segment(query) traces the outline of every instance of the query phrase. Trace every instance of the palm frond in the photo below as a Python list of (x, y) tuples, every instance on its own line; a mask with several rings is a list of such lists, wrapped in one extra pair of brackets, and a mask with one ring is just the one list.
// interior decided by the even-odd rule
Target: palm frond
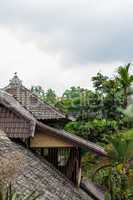
[(103, 169), (106, 169), (112, 167), (111, 163), (107, 162), (109, 163), (103, 164), (102, 164), (95, 169), (94, 170), (92, 174), (92, 181), (94, 181), (94, 179), (97, 173)]
[(123, 87), (125, 86), (126, 87), (130, 85), (133, 81), (133, 76), (129, 74), (129, 70), (131, 65), (131, 63), (128, 63), (128, 64), (123, 67), (124, 66), (121, 66), (119, 67), (117, 72), (118, 72), (119, 77), (118, 78), (119, 81)]

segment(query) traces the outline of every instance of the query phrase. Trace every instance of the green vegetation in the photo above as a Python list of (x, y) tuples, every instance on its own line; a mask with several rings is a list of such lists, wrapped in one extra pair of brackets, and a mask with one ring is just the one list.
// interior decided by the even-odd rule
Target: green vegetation
[[(112, 79), (106, 76), (101, 73), (97, 73), (92, 79), (94, 90), (90, 90), (78, 87), (72, 87), (64, 92), (61, 98), (57, 97), (54, 91), (50, 89), (45, 93), (42, 88), (34, 87), (32, 89), (41, 99), (55, 106), (64, 112), (68, 115), (75, 117), (76, 121), (67, 123), (64, 128), (66, 130), (78, 135), (86, 139), (99, 144), (103, 146), (107, 149), (108, 154), (108, 158), (104, 159), (89, 154), (84, 152), (83, 160), (82, 161), (83, 175), (87, 176), (103, 186), (103, 188), (107, 191), (105, 197), (106, 200), (126, 200), (133, 199), (133, 101), (131, 97), (132, 91), (133, 75), (130, 74), (130, 70), (132, 66), (130, 63), (126, 65), (118, 67), (116, 74)], [(94, 166), (98, 167), (94, 170)], [(130, 97), (130, 103), (128, 102)]]
[[(109, 199), (119, 199), (128, 200), (133, 198), (133, 162), (132, 164), (133, 158), (133, 138), (128, 137), (130, 138), (127, 139), (124, 135), (124, 137), (121, 135), (117, 135), (117, 137), (115, 136), (109, 138), (109, 144), (106, 148), (108, 153), (108, 156), (105, 160), (105, 158), (98, 161), (96, 166), (97, 166), (92, 175), (93, 180), (94, 179), (96, 175), (101, 176), (102, 174), (101, 183), (105, 188), (107, 192), (106, 193), (106, 197), (107, 195)], [(98, 173), (101, 172), (101, 174)]]
[(57, 101), (57, 97), (54, 90), (50, 89), (48, 89), (45, 93), (41, 86), (32, 86), (31, 90), (35, 95), (39, 96), (39, 97), (41, 100), (46, 102), (51, 105), (55, 105)]
[(124, 67), (120, 66), (118, 69), (118, 81), (120, 82), (121, 86), (122, 90), (123, 88), (124, 103), (124, 108), (127, 108), (128, 102), (127, 97), (128, 99), (128, 90), (130, 86), (133, 81), (133, 75), (130, 75), (129, 72), (131, 64), (130, 63), (128, 64)]
[(39, 195), (34, 192), (31, 193), (26, 195), (15, 192), (12, 188), (11, 183), (10, 185), (5, 188), (4, 186), (4, 189), (1, 185), (0, 192), (0, 200), (37, 200), (40, 195)]

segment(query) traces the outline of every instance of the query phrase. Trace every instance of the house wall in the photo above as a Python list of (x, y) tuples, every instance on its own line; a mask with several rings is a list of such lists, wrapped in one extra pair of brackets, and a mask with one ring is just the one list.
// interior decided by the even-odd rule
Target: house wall
[(35, 148), (39, 147), (40, 148), (45, 147), (43, 148), (56, 147), (73, 147), (73, 144), (72, 144), (68, 142), (63, 139), (56, 136), (54, 136), (48, 133), (44, 133), (38, 132), (40, 133), (36, 133), (34, 137), (35, 138), (31, 138), (30, 143), (30, 147), (34, 147)]

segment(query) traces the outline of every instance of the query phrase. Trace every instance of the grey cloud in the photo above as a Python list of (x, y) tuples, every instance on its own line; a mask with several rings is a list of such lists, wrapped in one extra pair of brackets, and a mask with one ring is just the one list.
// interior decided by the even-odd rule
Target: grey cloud
[(133, 51), (133, 38), (132, 40), (133, 30), (132, 24), (133, 18), (133, 14), (132, 10), (133, 4), (133, 0), (114, 0), (110, 1), (104, 0), (99, 1), (97, 0), (51, 0), (47, 1), (41, 0), (25, 0), (21, 1), (15, 0), (0, 0), (0, 24), (14, 25), (17, 30), (20, 26), (26, 33), (30, 32), (33, 36), (33, 40), (39, 48), (45, 51), (60, 52), (64, 61), (64, 62), (80, 64), (94, 63), (125, 62), (132, 61)]

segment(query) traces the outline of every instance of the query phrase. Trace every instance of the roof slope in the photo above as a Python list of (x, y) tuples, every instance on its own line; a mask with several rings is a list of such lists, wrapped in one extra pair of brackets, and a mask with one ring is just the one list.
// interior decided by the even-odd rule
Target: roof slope
[(42, 200), (91, 200), (91, 198), (85, 193), (80, 189), (77, 190), (66, 178), (55, 170), (48, 162), (37, 157), (31, 152), (23, 147), (15, 143), (11, 142), (8, 138), (4, 136), (5, 137), (0, 137), (0, 157), (6, 157), (12, 159), (10, 160), (15, 159), (15, 153), (21, 153), (23, 156), (23, 166), (19, 172), (17, 172), (16, 177), (14, 181), (13, 186), (18, 192), (25, 193), (35, 191), (42, 194), (43, 195), (39, 198)]
[(25, 109), (9, 94), (5, 92), (0, 90), (0, 128), (4, 131), (5, 131), (8, 136), (11, 137), (19, 137), (24, 138), (32, 136), (34, 136), (35, 127), (36, 123), (36, 119)]
[(18, 101), (32, 113), (36, 119), (40, 120), (44, 120), (61, 119), (66, 119), (66, 118), (65, 114), (64, 114), (57, 109), (50, 105), (45, 102), (42, 102), (38, 97), (25, 87), (23, 86), (21, 81), (18, 77), (16, 73), (14, 76), (7, 87), (4, 88), (4, 90), (13, 95), (16, 99)]

